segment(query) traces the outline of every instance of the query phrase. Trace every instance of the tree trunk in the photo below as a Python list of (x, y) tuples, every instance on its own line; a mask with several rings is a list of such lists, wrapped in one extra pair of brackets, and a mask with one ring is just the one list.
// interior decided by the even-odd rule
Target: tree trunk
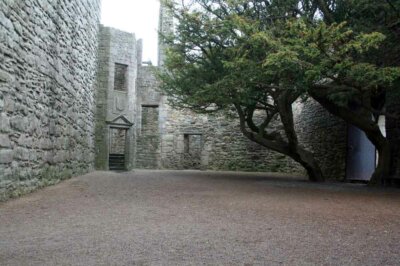
[(297, 152), (292, 152), (287, 155), (302, 165), (306, 170), (310, 181), (315, 182), (324, 182), (325, 180), (324, 176), (323, 176), (321, 168), (320, 168), (318, 163), (314, 158), (313, 154), (310, 152), (302, 148), (298, 147), (297, 146), (296, 151)]
[(286, 155), (294, 160), (303, 166), (306, 170), (310, 181), (315, 182), (324, 182), (325, 180), (324, 175), (323, 177), (322, 171), (318, 163), (314, 158), (312, 153), (299, 146), (293, 147), (289, 147), (289, 144), (285, 143), (280, 143), (268, 141), (256, 134), (245, 129), (242, 133), (250, 140), (255, 142), (265, 147), (280, 153)]
[(261, 145), (272, 150), (288, 156), (294, 160), (302, 165), (306, 170), (310, 181), (315, 182), (321, 182), (325, 181), (321, 170), (319, 166), (312, 153), (306, 150), (297, 144), (297, 142), (291, 142), (287, 143), (281, 140), (276, 139), (274, 140), (268, 139), (257, 133), (250, 131), (246, 128), (246, 117), (240, 106), (235, 105), (239, 115), (240, 121), (240, 127), (241, 131), (248, 139)]
[(297, 93), (290, 90), (286, 90), (276, 99), (276, 103), (286, 136), (288, 140), (288, 145), (290, 151), (288, 155), (289, 156), (301, 164), (306, 170), (308, 174), (310, 181), (316, 182), (320, 182), (325, 180), (323, 176), (322, 172), (317, 161), (314, 159), (314, 155), (299, 145), (297, 133), (294, 126), (294, 121), (292, 105), (299, 95)]
[(397, 90), (389, 91), (387, 95), (386, 108), (387, 112), (394, 115), (394, 117), (387, 117), (386, 122), (386, 139), (388, 140), (391, 151), (391, 162), (390, 179), (393, 184), (400, 187), (400, 127), (399, 118), (395, 118), (395, 116), (400, 117), (400, 85)]
[(373, 143), (377, 150), (378, 154), (378, 163), (376, 168), (369, 181), (369, 185), (384, 185), (386, 181), (389, 178), (390, 172), (391, 152), (389, 143), (387, 139), (383, 137), (378, 127), (378, 131), (374, 130), (369, 130), (365, 131), (366, 134), (369, 140)]

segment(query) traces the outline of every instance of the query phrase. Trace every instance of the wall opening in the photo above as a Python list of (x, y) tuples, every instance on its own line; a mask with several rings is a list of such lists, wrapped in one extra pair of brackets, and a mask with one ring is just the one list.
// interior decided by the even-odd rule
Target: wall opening
[(153, 135), (158, 133), (159, 129), (159, 106), (157, 105), (142, 105), (142, 111), (141, 124), (142, 134), (147, 135)]
[(114, 74), (114, 90), (123, 91), (127, 91), (127, 81), (128, 65), (121, 64), (117, 63), (115, 63)]
[(202, 135), (200, 134), (184, 134), (184, 158), (183, 167), (186, 169), (200, 169), (201, 167), (201, 155), (203, 143), (202, 142)]
[(350, 124), (347, 131), (348, 139), (347, 155), (346, 172), (346, 176), (347, 180), (358, 181), (369, 181), (370, 178), (375, 169), (376, 159), (376, 152), (375, 147), (369, 140), (364, 132), (358, 128)]
[(110, 128), (110, 136), (109, 169), (112, 170), (125, 170), (126, 145), (126, 141), (127, 129), (121, 128)]
[(142, 105), (141, 112), (141, 130), (139, 135), (137, 139), (136, 156), (136, 167), (140, 168), (153, 169), (157, 169), (160, 161), (160, 144), (159, 117), (159, 105)]

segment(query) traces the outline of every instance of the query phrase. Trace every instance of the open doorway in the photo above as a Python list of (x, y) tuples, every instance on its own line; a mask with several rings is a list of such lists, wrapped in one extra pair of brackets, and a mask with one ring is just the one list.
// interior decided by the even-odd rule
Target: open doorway
[[(346, 169), (346, 179), (350, 181), (369, 181), (375, 169), (378, 162), (378, 153), (374, 145), (369, 140), (364, 132), (356, 127), (349, 124), (348, 129), (348, 137)], [(385, 116), (378, 116), (378, 125), (381, 131), (383, 136), (386, 137), (386, 131), (385, 127), (386, 121)]]
[(346, 171), (346, 179), (350, 181), (369, 181), (375, 169), (376, 165), (376, 152), (375, 147), (369, 140), (364, 132), (355, 126), (349, 125), (348, 128), (348, 137)]
[(126, 169), (125, 165), (126, 143), (126, 139), (127, 129), (123, 128), (110, 128), (110, 133), (109, 166), (109, 170), (124, 170)]
[(184, 161), (183, 163), (184, 169), (200, 169), (201, 167), (201, 159), (202, 145), (203, 147), (202, 140), (202, 135), (200, 134), (184, 134)]

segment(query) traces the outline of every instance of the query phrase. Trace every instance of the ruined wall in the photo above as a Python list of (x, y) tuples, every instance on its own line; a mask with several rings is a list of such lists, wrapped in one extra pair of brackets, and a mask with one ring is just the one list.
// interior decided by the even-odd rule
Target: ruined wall
[(304, 173), (299, 165), (285, 156), (267, 149), (245, 138), (240, 131), (238, 118), (228, 119), (224, 114), (210, 115), (203, 115), (195, 114), (187, 110), (177, 110), (170, 107), (165, 96), (161, 95), (157, 88), (157, 82), (151, 67), (139, 67), (137, 87), (137, 119), (136, 123), (137, 131), (137, 151), (135, 168), (197, 169), (222, 170), (265, 171), (293, 173)]
[[(278, 153), (271, 151), (260, 145), (247, 139), (241, 132), (239, 126), (239, 120), (236, 118), (227, 118), (224, 114), (206, 115), (198, 115), (185, 110), (175, 110), (165, 104), (165, 122), (163, 127), (162, 144), (162, 163), (163, 167), (168, 168), (172, 167), (180, 169), (185, 168), (193, 169), (197, 168), (201, 169), (218, 170), (251, 171), (279, 172), (290, 173), (303, 173), (301, 167), (291, 159)], [(200, 162), (198, 162), (198, 157), (193, 151), (199, 150)], [(201, 147), (198, 144), (199, 140)]]
[[(169, 36), (169, 35), (173, 34), (173, 17), (171, 13), (168, 8), (166, 8), (161, 2), (160, 6), (159, 21), (159, 26), (158, 30), (165, 36)], [(164, 62), (165, 58), (165, 51), (167, 46), (162, 42), (164, 41), (160, 38), (159, 37), (158, 62), (158, 66), (162, 66)]]
[(54, 183), (62, 179), (88, 172), (93, 168), (94, 156), (94, 92), (93, 85), (96, 69), (97, 34), (100, 10), (100, 0), (67, 1), (69, 0), (45, 1), (23, 0), (25, 1), (0, 1), (0, 200), (25, 193), (39, 187)]
[(329, 179), (343, 180), (345, 177), (347, 140), (347, 130), (346, 123), (338, 118), (330, 114), (318, 103), (311, 99), (309, 99), (305, 102), (298, 102), (294, 104), (294, 110), (295, 128), (299, 138), (299, 142), (314, 154), (315, 158), (319, 163), (324, 176)]
[(153, 72), (153, 68), (149, 66), (141, 66), (138, 71), (137, 86), (137, 95), (136, 110), (137, 118), (135, 123), (136, 127), (137, 140), (136, 143), (136, 158), (135, 167), (140, 168), (148, 168), (152, 169), (161, 168), (161, 153), (160, 146), (161, 148), (160, 115), (160, 108), (162, 108), (161, 99), (161, 95), (157, 90), (157, 82)]

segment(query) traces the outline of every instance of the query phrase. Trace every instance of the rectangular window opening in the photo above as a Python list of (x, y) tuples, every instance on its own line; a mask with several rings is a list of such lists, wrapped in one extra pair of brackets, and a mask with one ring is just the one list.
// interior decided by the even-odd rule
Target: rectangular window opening
[(127, 81), (128, 65), (121, 64), (117, 63), (115, 63), (114, 82), (114, 90), (123, 91), (127, 91)]
[(159, 129), (159, 106), (157, 105), (142, 105), (142, 115), (141, 119), (142, 133), (148, 135), (153, 135), (158, 133)]

